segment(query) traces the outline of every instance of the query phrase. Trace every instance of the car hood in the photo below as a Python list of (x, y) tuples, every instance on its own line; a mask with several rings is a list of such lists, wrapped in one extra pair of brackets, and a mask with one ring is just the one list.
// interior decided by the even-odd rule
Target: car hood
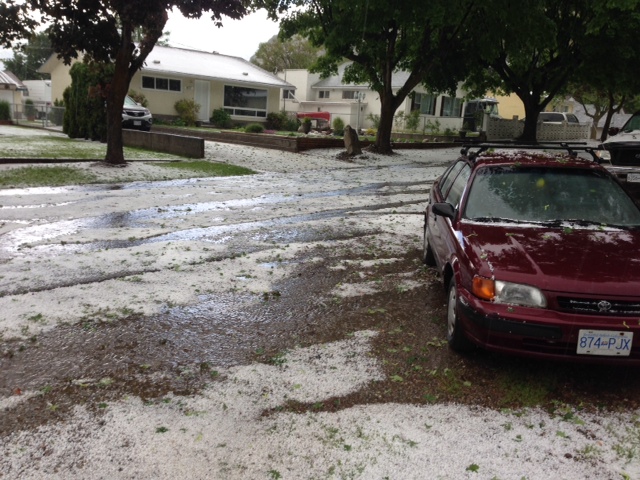
[(615, 295), (638, 295), (640, 282), (640, 230), (629, 230), (586, 228), (567, 225), (559, 228), (543, 228), (536, 226), (519, 226), (478, 223), (464, 223), (461, 228), (461, 240), (467, 255), (480, 275), (501, 280), (534, 285), (545, 290), (568, 293), (593, 293)]
[(621, 131), (617, 134), (608, 138), (599, 146), (602, 148), (608, 149), (620, 147), (627, 147), (632, 146), (636, 147), (640, 145), (640, 130), (633, 130), (631, 131)]

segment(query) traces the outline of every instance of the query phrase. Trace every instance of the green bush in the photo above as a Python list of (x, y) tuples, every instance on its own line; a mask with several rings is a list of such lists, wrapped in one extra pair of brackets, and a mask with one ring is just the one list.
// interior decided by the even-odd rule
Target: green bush
[(143, 93), (138, 92), (134, 90), (129, 90), (128, 94), (135, 102), (146, 108), (148, 108), (148, 101)]
[(70, 72), (72, 83), (63, 93), (63, 98), (65, 107), (64, 114), (63, 131), (71, 138), (82, 138), (102, 141), (106, 141), (106, 110), (105, 101), (107, 88), (112, 82), (114, 68), (113, 64), (106, 64), (94, 62), (82, 63), (78, 62), (71, 67)]
[(180, 118), (186, 126), (194, 126), (197, 120), (200, 107), (200, 105), (195, 103), (195, 101), (191, 99), (182, 99), (177, 101), (174, 105), (174, 107), (178, 114)]
[(410, 113), (406, 118), (406, 128), (410, 131), (415, 133), (417, 130), (419, 125), (420, 119), (420, 114), (419, 110), (414, 110), (410, 112)]
[(65, 106), (62, 100), (57, 99), (53, 102), (53, 106), (50, 111), (49, 116), (49, 121), (55, 125), (63, 125), (64, 113), (64, 108)]
[(244, 129), (246, 133), (263, 133), (264, 131), (264, 126), (261, 124), (256, 123), (252, 123), (245, 126), (245, 129)]
[(4, 100), (0, 100), (0, 120), (5, 121), (10, 121), (11, 119), (11, 106), (8, 101)]
[(334, 135), (341, 136), (345, 135), (344, 134), (344, 130), (345, 124), (341, 117), (336, 117), (333, 121), (332, 125), (333, 127), (333, 131)]
[(33, 119), (35, 118), (37, 114), (37, 110), (32, 99), (27, 99), (25, 102), (24, 111), (25, 109), (25, 115), (26, 115), (28, 119)]
[(213, 110), (212, 115), (210, 118), (210, 122), (217, 128), (231, 128), (232, 126), (231, 115), (222, 108), (218, 108), (220, 109)]
[(379, 129), (380, 123), (380, 115), (371, 113), (366, 118), (372, 123), (373, 127), (375, 130)]
[(287, 120), (288, 116), (284, 111), (279, 112), (272, 112), (267, 114), (266, 121), (266, 128), (269, 130), (283, 130), (283, 127)]
[(292, 131), (298, 131), (299, 123), (297, 119), (288, 114), (284, 110), (279, 112), (272, 112), (267, 115), (265, 127), (269, 130)]

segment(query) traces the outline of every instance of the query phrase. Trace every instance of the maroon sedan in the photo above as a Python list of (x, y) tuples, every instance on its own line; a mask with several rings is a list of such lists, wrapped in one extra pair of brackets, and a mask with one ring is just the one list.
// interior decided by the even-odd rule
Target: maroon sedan
[(614, 177), (593, 159), (581, 158), (577, 148), (569, 148), (567, 153), (558, 153), (559, 146), (545, 146), (544, 150), (521, 146), (515, 149), (492, 145), (463, 148), (463, 155), (451, 165), (434, 185), (425, 214), (423, 262), (437, 267), (443, 279), (447, 294), (447, 338), (451, 347), (461, 352), (477, 344), (489, 350), (526, 356), (601, 362), (640, 363), (640, 210)]

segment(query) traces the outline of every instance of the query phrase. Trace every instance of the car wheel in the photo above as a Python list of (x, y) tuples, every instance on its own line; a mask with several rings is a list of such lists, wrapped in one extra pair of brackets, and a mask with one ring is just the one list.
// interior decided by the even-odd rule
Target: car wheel
[(452, 277), (449, 283), (447, 302), (447, 340), (450, 347), (455, 351), (462, 352), (470, 350), (473, 346), (469, 339), (465, 336), (463, 327), (459, 320), (458, 313), (458, 306), (457, 289), (455, 281), (455, 277)]
[(423, 263), (429, 266), (435, 266), (436, 264), (435, 258), (432, 250), (428, 240), (426, 222), (426, 216), (425, 221), (423, 241), (423, 248), (422, 259)]

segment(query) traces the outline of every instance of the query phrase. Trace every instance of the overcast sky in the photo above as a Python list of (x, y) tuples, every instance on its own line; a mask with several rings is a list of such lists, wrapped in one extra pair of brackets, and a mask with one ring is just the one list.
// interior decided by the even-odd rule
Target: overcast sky
[(221, 54), (241, 57), (247, 60), (256, 52), (260, 43), (267, 42), (270, 38), (278, 33), (278, 24), (268, 19), (265, 10), (260, 10), (240, 20), (231, 20), (223, 17), (223, 27), (219, 28), (215, 27), (209, 17), (205, 16), (198, 20), (186, 19), (179, 14), (171, 13), (165, 31), (170, 31), (169, 42), (171, 46), (202, 50), (211, 52), (215, 51)]
[[(164, 31), (170, 31), (169, 41), (170, 45), (176, 47), (201, 50), (211, 52), (215, 51), (221, 54), (241, 57), (247, 60), (257, 51), (259, 44), (265, 42), (278, 33), (278, 24), (268, 19), (265, 10), (260, 10), (240, 20), (233, 20), (223, 17), (223, 27), (216, 28), (210, 18), (205, 15), (200, 20), (187, 19), (178, 13), (171, 13)], [(12, 58), (14, 53), (10, 50), (0, 50), (0, 58)]]

